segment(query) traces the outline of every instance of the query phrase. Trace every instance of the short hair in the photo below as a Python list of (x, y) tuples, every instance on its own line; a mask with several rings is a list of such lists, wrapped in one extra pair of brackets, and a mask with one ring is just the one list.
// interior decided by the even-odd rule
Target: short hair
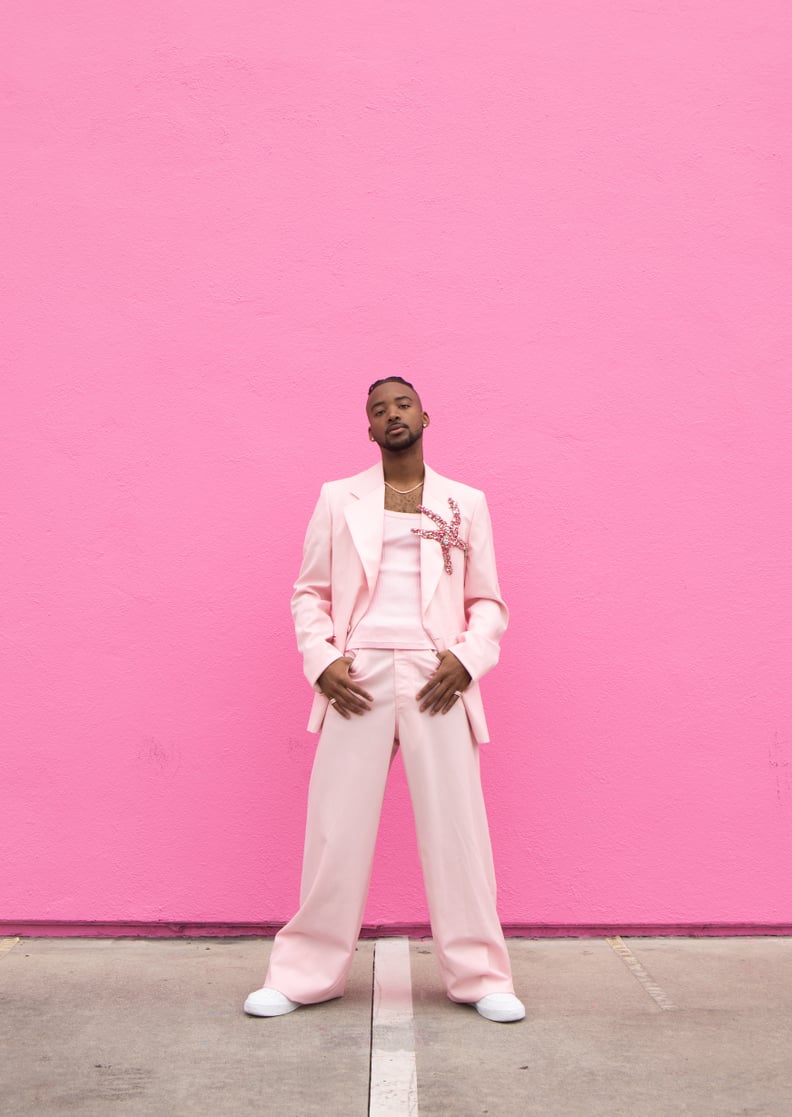
[(415, 391), (413, 384), (409, 382), (401, 376), (396, 375), (392, 376), (388, 376), (377, 380), (371, 384), (368, 390), (368, 395), (370, 395), (375, 388), (385, 383), (395, 381), (403, 384), (414, 391)]

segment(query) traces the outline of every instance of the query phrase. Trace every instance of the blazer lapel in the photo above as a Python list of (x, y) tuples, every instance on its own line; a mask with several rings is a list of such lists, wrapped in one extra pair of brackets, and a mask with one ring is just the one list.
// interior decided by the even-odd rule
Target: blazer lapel
[(373, 595), (381, 560), (383, 532), (384, 483), (382, 465), (381, 462), (356, 479), (351, 491), (358, 499), (346, 507), (344, 513), (348, 527), (365, 572), (369, 594)]
[[(444, 569), (441, 545), (437, 541), (422, 537), (420, 546), (422, 610), (425, 616)], [(448, 504), (448, 493), (444, 493), (440, 476), (426, 465), (422, 504), (446, 520), (451, 514)], [(432, 531), (437, 529), (437, 525), (424, 513), (421, 522), (421, 529)]]

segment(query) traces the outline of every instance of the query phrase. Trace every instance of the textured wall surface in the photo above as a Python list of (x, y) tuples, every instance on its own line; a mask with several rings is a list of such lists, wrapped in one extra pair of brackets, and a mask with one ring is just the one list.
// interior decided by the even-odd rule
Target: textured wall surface
[[(287, 608), (306, 523), (322, 481), (373, 462), (362, 406), (368, 380), (390, 371), (414, 377), (432, 417), (426, 456), (436, 468), (487, 490), (511, 622), (500, 667), (483, 682), (493, 739), (482, 757), (505, 922), (792, 922), (791, 462), (788, 3), (577, 0), (421, 2), (121, 3), (10, 4), (2, 94), (5, 228), (0, 267), (3, 312), (1, 673), (2, 721), (0, 919), (279, 921), (296, 905), (306, 787), (315, 740), (304, 731), (311, 695), (301, 673)], [(366, 920), (398, 924), (427, 918), (404, 779), (397, 763), (385, 812)]]

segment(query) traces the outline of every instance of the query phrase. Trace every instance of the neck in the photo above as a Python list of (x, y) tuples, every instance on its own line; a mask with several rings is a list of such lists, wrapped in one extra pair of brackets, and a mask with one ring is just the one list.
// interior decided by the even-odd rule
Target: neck
[(401, 454), (395, 454), (386, 450), (382, 451), (383, 472), (385, 481), (399, 489), (406, 489), (418, 484), (424, 477), (424, 464), (421, 443), (417, 443)]

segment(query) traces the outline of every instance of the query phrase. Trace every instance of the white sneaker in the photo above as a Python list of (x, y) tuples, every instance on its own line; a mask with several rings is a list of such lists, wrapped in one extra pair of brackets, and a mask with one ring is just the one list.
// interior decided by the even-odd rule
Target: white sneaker
[(248, 1014), (261, 1017), (269, 1017), (283, 1015), (291, 1012), (300, 1007), (300, 1003), (292, 1001), (275, 989), (264, 987), (255, 991), (248, 996), (244, 1004), (244, 1011)]
[(481, 1016), (491, 1021), (500, 1022), (514, 1022), (524, 1019), (526, 1013), (524, 1005), (514, 994), (501, 993), (487, 995), (476, 1002), (474, 1006)]

